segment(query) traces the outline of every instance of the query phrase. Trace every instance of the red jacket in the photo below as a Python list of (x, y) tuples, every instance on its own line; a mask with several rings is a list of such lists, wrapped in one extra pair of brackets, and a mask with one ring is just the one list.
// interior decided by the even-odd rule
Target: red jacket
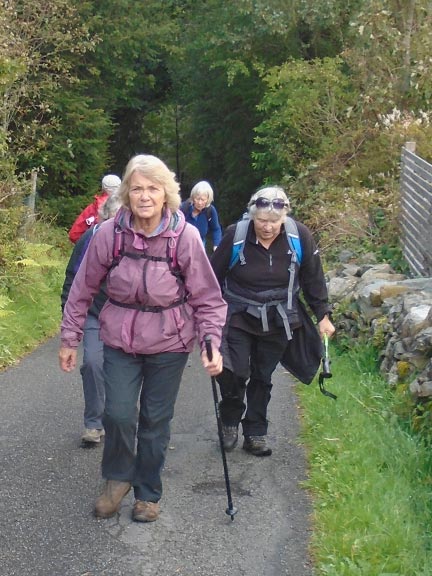
[(88, 205), (79, 215), (74, 222), (69, 232), (69, 239), (75, 244), (82, 234), (92, 226), (98, 222), (98, 213), (100, 208), (106, 201), (109, 195), (107, 192), (103, 191), (101, 195), (95, 195), (95, 199), (93, 203)]

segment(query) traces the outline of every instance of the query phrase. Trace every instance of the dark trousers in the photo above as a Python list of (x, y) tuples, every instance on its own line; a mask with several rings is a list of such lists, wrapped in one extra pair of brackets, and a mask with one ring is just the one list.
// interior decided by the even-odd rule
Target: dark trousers
[(174, 408), (184, 368), (188, 357), (188, 353), (164, 353), (149, 355), (133, 355), (104, 345), (105, 408), (103, 423), (106, 434), (102, 462), (102, 474), (105, 479), (127, 481), (132, 483), (136, 499), (154, 502), (160, 501), (162, 493), (161, 474), (170, 437), (170, 423), (174, 414)]
[(229, 328), (227, 336), (227, 342), (231, 364), (234, 368), (234, 372), (225, 368), (217, 378), (220, 388), (222, 399), (220, 403), (220, 413), (223, 424), (231, 426), (242, 423), (243, 434), (247, 436), (266, 435), (268, 426), (267, 415), (267, 410), (271, 397), (272, 384), (271, 379), (273, 373), (282, 357), (287, 345), (286, 335), (282, 330), (279, 334), (261, 335), (254, 335), (237, 328)]

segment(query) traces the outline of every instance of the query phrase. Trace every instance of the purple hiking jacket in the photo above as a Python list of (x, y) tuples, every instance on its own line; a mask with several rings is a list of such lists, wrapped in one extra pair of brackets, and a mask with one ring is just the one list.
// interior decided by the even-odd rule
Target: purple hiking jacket
[[(227, 306), (221, 295), (220, 287), (210, 264), (197, 229), (186, 222), (180, 210), (173, 214), (167, 209), (157, 233), (150, 237), (135, 233), (130, 225), (132, 215), (129, 209), (122, 207), (115, 217), (104, 222), (92, 239), (71, 287), (65, 307), (61, 329), (61, 342), (63, 347), (76, 348), (82, 338), (84, 321), (93, 298), (99, 291), (101, 283), (106, 279), (106, 289), (108, 299), (100, 314), (100, 337), (105, 344), (128, 353), (153, 354), (164, 352), (192, 352), (196, 337), (204, 350), (204, 335), (211, 335), (213, 345), (219, 348), (226, 316)], [(124, 241), (124, 252), (139, 254), (145, 252), (148, 256), (165, 257), (167, 253), (167, 243), (176, 244), (174, 255), (184, 281), (183, 286), (171, 272), (166, 262), (123, 256), (117, 265), (113, 266), (113, 247), (115, 222), (123, 229)], [(114, 304), (110, 299), (126, 305), (157, 306), (165, 307), (161, 312), (143, 311)], [(185, 294), (187, 302), (171, 308), (166, 308)]]

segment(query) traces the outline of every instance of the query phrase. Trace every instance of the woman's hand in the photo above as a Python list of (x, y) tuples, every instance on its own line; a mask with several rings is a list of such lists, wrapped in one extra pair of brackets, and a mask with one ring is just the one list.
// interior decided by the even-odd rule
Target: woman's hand
[(330, 337), (334, 334), (335, 330), (334, 326), (327, 315), (326, 314), (318, 324), (319, 331), (321, 338), (322, 338), (326, 333), (328, 337)]
[(215, 376), (221, 373), (223, 368), (223, 359), (218, 349), (212, 346), (212, 361), (209, 360), (207, 354), (204, 349), (201, 354), (201, 358), (204, 368), (206, 369), (210, 376)]
[(61, 347), (59, 351), (59, 361), (60, 367), (63, 371), (68, 372), (73, 371), (76, 366), (77, 354), (77, 350), (71, 348)]

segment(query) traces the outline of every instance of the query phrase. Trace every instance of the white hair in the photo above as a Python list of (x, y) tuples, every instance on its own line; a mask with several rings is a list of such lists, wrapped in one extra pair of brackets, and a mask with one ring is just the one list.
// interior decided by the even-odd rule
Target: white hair
[(206, 207), (210, 206), (214, 199), (214, 195), (213, 190), (210, 184), (206, 181), (200, 181), (194, 185), (191, 191), (190, 195), (190, 199), (193, 200), (197, 196), (204, 194), (208, 195), (208, 200), (206, 204)]

